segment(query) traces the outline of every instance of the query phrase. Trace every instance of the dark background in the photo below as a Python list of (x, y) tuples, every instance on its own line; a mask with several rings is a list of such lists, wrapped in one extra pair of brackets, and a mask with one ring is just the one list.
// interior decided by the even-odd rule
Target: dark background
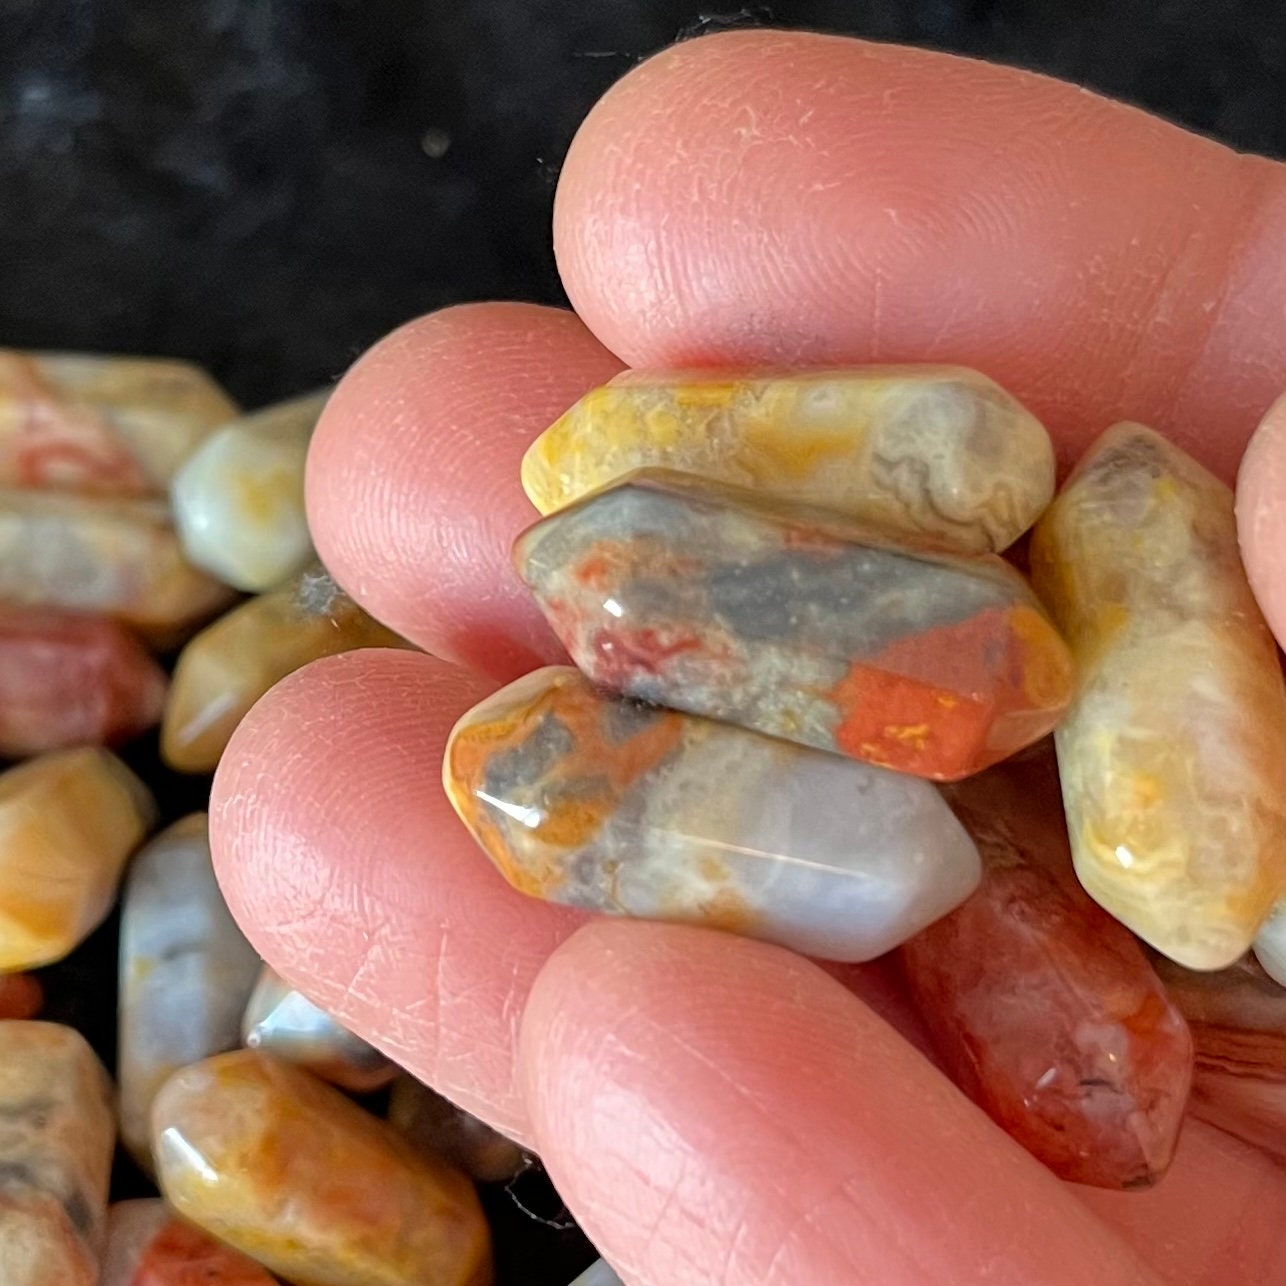
[[(1243, 148), (1286, 156), (1286, 6), (1275, 0), (782, 0), (769, 6), (706, 8), (663, 0), (0, 0), (0, 345), (177, 355), (200, 361), (251, 407), (332, 380), (379, 335), (408, 318), (451, 302), (497, 296), (563, 303), (547, 234), (558, 166), (577, 124), (597, 97), (636, 61), (673, 40), (732, 25), (802, 26), (951, 49), (1054, 73), (1140, 104)], [(504, 1190), (486, 1193), (500, 1254), (499, 1286), (560, 1286), (592, 1253), (578, 1233), (530, 1219)], [(50, 1018), (76, 1023), (113, 1065), (115, 917), (67, 961), (46, 972)], [(203, 805), (208, 782), (165, 774), (149, 741), (131, 756), (174, 816)], [(557, 1224), (558, 1200), (536, 1174), (522, 1181), (518, 1200)], [(145, 1191), (141, 1177), (123, 1161), (114, 1184), (118, 1197)]]
[(640, 58), (677, 38), (727, 23), (805, 26), (959, 50), (1055, 73), (1131, 100), (1247, 149), (1286, 154), (1286, 7), (1276, 0), (790, 0), (742, 9), (648, 0), (0, 0), (0, 344), (181, 355), (202, 361), (248, 406), (305, 389), (338, 375), (363, 348), (397, 323), (446, 303), (491, 296), (562, 302), (547, 236), (558, 165), (579, 120), (604, 89)]

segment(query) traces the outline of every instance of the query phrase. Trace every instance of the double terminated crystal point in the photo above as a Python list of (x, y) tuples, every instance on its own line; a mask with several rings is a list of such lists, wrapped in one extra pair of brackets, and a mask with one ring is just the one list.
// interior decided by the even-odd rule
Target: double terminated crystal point
[(1076, 870), (1090, 895), (1157, 950), (1190, 968), (1212, 970), (1229, 966), (1246, 951), (1286, 880), (1286, 702), (1276, 648), (1240, 566), (1231, 491), (1158, 433), (1127, 423), (1108, 431), (1093, 447), (1036, 529), (1031, 549), (1032, 575), (1072, 646), (1081, 674), (1077, 700), (1055, 736)]
[(527, 676), (475, 707), (453, 730), (444, 761), (445, 790), (463, 821), (512, 884), (530, 895), (611, 913), (711, 925), (774, 941), (811, 955), (861, 961), (883, 953), (959, 903), (978, 882), (977, 850), (929, 783), (719, 723), (603, 695), (575, 670), (552, 667)]

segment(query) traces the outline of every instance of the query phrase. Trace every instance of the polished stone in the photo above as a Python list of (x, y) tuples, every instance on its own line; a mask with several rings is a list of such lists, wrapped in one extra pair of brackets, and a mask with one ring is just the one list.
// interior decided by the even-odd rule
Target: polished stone
[(1248, 956), (1224, 971), (1198, 974), (1159, 957), (1156, 966), (1173, 1000), (1187, 1017), (1196, 1045), (1196, 1062), (1191, 1111), (1197, 1116), (1286, 1161), (1286, 991)]
[(118, 1069), (121, 1140), (144, 1169), (151, 1170), (150, 1109), (157, 1091), (174, 1070), (239, 1045), (241, 1014), (259, 971), (260, 961), (235, 924), (219, 891), (213, 868), (205, 813), (183, 819), (149, 842), (131, 864), (124, 890), (120, 935)]
[(176, 1217), (164, 1201), (153, 1198), (119, 1202), (109, 1208), (107, 1240), (99, 1286), (274, 1286), (275, 1280), (266, 1270), (238, 1252), (213, 1240), (209, 1235)]
[(514, 560), (551, 624), (583, 673), (610, 690), (925, 777), (949, 781), (974, 773), (1049, 733), (1073, 696), (1073, 671), (1068, 651), (1019, 573), (995, 556), (949, 555), (922, 547), (891, 546), (884, 536), (818, 511), (765, 502), (747, 492), (656, 470), (633, 478), (545, 519), (518, 539)]
[(117, 745), (136, 736), (159, 722), (167, 685), (166, 676), (136, 638), (120, 623), (108, 618), (31, 608), (0, 608), (0, 756), (19, 758), (81, 744)]
[(249, 600), (210, 625), (190, 640), (178, 659), (163, 719), (161, 750), (168, 765), (186, 772), (212, 772), (237, 725), (259, 697), (286, 675), (321, 657), (365, 647), (409, 647), (407, 643), (364, 613), (320, 568), (313, 567), (275, 591)]
[(212, 435), (189, 457), (174, 479), (172, 493), (175, 521), (190, 560), (233, 587), (249, 592), (263, 592), (302, 569), (314, 557), (304, 506), (304, 469), (309, 440), (329, 393), (319, 392), (266, 408), (227, 425)]
[(96, 1286), (114, 1138), (108, 1077), (84, 1039), (73, 1029), (47, 1022), (0, 1021), (0, 1281), (5, 1286)]
[(39, 967), (63, 958), (100, 924), (114, 900), (121, 870), (152, 824), (156, 809), (150, 794), (134, 774), (110, 752), (92, 747), (50, 753), (0, 773), (0, 970), (12, 971)]
[(755, 490), (783, 500), (808, 503), (970, 552), (1003, 550), (1029, 528), (1054, 494), (1054, 455), (1046, 430), (1014, 399), (981, 374), (962, 368), (924, 365), (783, 372), (626, 372), (583, 398), (535, 441), (523, 460), (522, 483), (536, 508), (547, 514), (639, 468), (662, 466)]
[(1057, 734), (1059, 764), (1077, 873), (1091, 896), (1157, 950), (1192, 969), (1221, 969), (1243, 955), (1286, 883), (1286, 702), (1277, 648), (1251, 593), (1239, 557), (1232, 492), (1173, 444), (1143, 426), (1123, 423), (1095, 442), (1035, 531), (1030, 553), (1034, 579), (1071, 644), (1082, 674), (1077, 699)]
[(0, 485), (119, 495), (164, 495), (177, 466), (211, 430), (235, 416), (238, 408), (202, 369), (177, 360), (56, 353), (29, 353), (0, 349)]
[(571, 1286), (623, 1286), (621, 1279), (601, 1258), (593, 1264), (573, 1282)]
[(1286, 987), (1286, 901), (1279, 901), (1273, 912), (1260, 928), (1254, 943), (1254, 952), (1258, 962), (1267, 974), (1283, 987)]
[(31, 1019), (39, 1014), (44, 1004), (44, 989), (38, 978), (33, 975), (20, 973), (0, 974), (0, 1020), (21, 1019)]
[(480, 1182), (506, 1182), (530, 1167), (532, 1160), (522, 1147), (412, 1077), (403, 1075), (393, 1084), (388, 1111), (388, 1122), (413, 1145), (445, 1160)]
[(450, 736), (444, 763), (444, 786), (459, 816), (510, 883), (529, 895), (612, 914), (706, 925), (772, 941), (816, 956), (856, 962), (880, 955), (962, 902), (980, 878), (977, 851), (936, 790), (926, 782), (726, 725), (601, 694), (579, 672), (557, 667), (536, 671), (485, 700), (461, 719)]
[(397, 1074), (397, 1067), (371, 1045), (354, 1034), (278, 976), (269, 966), (262, 966), (241, 1018), (241, 1038), (245, 1046), (302, 1067), (325, 1080), (354, 1092), (369, 1092), (389, 1084)]
[(1132, 935), (1091, 900), (1075, 881), (1053, 766), (1031, 761), (997, 768), (951, 790), (947, 796), (976, 843), (984, 865), (981, 887), (960, 907), (900, 948), (904, 975), (939, 1055), (952, 1078), (1028, 1151), (1066, 1181), (1129, 1190), (1152, 1185), (1170, 1165), (1184, 1115), (1193, 1069), (1193, 1039)]
[(225, 605), (231, 599), (228, 589), (184, 561), (164, 501), (0, 489), (0, 599), (16, 605), (45, 607), (113, 616), (135, 627), (150, 640), (165, 646)]
[(471, 1183), (457, 1170), (416, 1153), (387, 1126), (308, 1073), (253, 1051), (243, 1050), (210, 1059), (177, 1072), (159, 1093), (153, 1108), (154, 1148), (162, 1193), (182, 1216), (299, 1286), (487, 1286), (491, 1279), (488, 1229)]

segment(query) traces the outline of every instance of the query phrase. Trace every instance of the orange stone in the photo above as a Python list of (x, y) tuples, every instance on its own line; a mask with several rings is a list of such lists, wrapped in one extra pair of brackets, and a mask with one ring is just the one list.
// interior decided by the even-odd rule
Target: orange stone
[(118, 1203), (109, 1210), (107, 1247), (99, 1286), (273, 1286), (274, 1279), (258, 1264), (176, 1217), (163, 1200), (145, 1199)]
[(19, 758), (81, 744), (116, 745), (139, 734), (159, 721), (166, 688), (166, 676), (140, 643), (122, 624), (107, 618), (45, 610), (0, 608), (0, 756)]
[(983, 862), (983, 882), (970, 900), (900, 948), (905, 975), (944, 1065), (954, 1080), (1023, 1146), (1065, 1180), (1106, 1188), (1137, 1189), (1158, 1181), (1170, 1164), (1185, 1110), (1193, 1066), (1193, 1039), (1134, 938), (1085, 894), (1074, 880), (1067, 837), (1059, 810), (1057, 778), (1048, 759), (1002, 766), (949, 791), (949, 798), (977, 845)]

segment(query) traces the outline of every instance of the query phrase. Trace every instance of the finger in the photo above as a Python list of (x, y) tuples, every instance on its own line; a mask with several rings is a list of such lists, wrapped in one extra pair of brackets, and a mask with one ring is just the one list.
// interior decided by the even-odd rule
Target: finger
[(528, 442), (589, 388), (613, 376), (621, 367), (569, 312), (523, 304), (483, 304), (451, 308), (409, 323), (376, 345), (344, 376), (328, 403), (310, 448), (307, 476), (308, 515), (319, 553), (338, 581), (380, 620), (434, 653), (505, 679), (564, 654), (510, 565), (511, 540), (535, 515), (520, 489), (519, 464)]
[(1245, 157), (1125, 106), (1043, 77), (937, 53), (804, 33), (736, 32), (679, 45), (643, 64), (609, 91), (584, 122), (565, 161), (557, 196), (554, 240), (565, 286), (580, 316), (602, 341), (630, 365), (941, 360), (977, 366), (1023, 399), (1057, 433), (1064, 462), (1116, 418), (1144, 419), (1193, 448), (1228, 479), (1259, 415), (1286, 382), (1286, 186), (1281, 165)]
[(1237, 518), (1241, 550), (1247, 573), (1258, 602), (1279, 642), (1286, 644), (1286, 397), (1281, 397), (1271, 408), (1251, 440), (1241, 464), (1237, 481)]
[(1170, 1286), (1226, 1286), (1230, 1283), (1269, 1286), (1286, 1280), (1286, 1171), (1264, 1154), (1198, 1121), (1187, 1121), (1172, 1167), (1162, 1184), (1144, 1193), (1115, 1193), (1085, 1188), (1074, 1189), (1088, 1207), (1129, 1241)]
[(1051, 1175), (1018, 1148), (864, 1005), (811, 964), (776, 948), (684, 928), (598, 922), (577, 933), (556, 952), (532, 989), (520, 1037), (522, 1078), (538, 1148), (561, 1192), (609, 1261), (622, 1267), (633, 1286), (793, 1286), (801, 1282), (933, 1286), (980, 1281), (1045, 1286), (1154, 1286), (1159, 1281)]
[(232, 913), (260, 954), (289, 981), (407, 1069), (512, 1136), (525, 1132), (525, 1115), (512, 1083), (516, 1025), (530, 982), (554, 945), (582, 920), (576, 913), (522, 897), (505, 885), (458, 822), (439, 785), (445, 738), (455, 719), (489, 690), (488, 682), (430, 656), (368, 649), (318, 662), (278, 684), (239, 726), (219, 765), (211, 800), (211, 840), (218, 876)]

